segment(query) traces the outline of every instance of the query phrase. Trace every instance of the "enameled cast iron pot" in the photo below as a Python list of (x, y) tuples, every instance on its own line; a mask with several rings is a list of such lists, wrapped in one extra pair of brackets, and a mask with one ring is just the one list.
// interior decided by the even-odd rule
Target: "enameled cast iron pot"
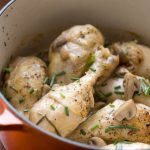
[[(150, 1), (146, 0), (15, 0), (11, 0), (1, 9), (0, 14), (0, 71), (8, 62), (12, 56), (21, 55), (26, 55), (37, 51), (42, 48), (47, 47), (54, 38), (63, 30), (73, 25), (80, 24), (84, 24), (89, 23), (97, 26), (101, 29), (107, 28), (120, 29), (132, 31), (138, 33), (142, 38), (144, 42), (148, 45), (150, 41)], [(57, 136), (51, 133), (46, 132), (33, 124), (24, 117), (19, 114), (9, 103), (5, 97), (0, 93), (0, 137), (6, 149), (7, 150), (31, 150), (35, 149), (40, 150), (59, 150), (92, 149), (96, 149), (96, 148), (74, 142)], [(2, 4), (8, 0), (0, 0), (0, 4)]]

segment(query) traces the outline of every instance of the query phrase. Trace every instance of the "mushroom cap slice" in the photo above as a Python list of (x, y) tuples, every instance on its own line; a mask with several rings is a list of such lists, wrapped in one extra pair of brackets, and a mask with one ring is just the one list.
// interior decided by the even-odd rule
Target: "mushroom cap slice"
[(135, 104), (133, 100), (131, 99), (127, 101), (118, 108), (120, 109), (117, 109), (114, 113), (114, 117), (117, 121), (121, 121), (126, 118), (128, 120), (132, 119), (136, 114), (137, 113), (137, 109)]

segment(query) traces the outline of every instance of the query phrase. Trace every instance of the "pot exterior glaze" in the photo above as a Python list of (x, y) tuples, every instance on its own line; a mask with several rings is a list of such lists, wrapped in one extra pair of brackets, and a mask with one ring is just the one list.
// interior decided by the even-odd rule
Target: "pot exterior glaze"
[[(2, 68), (9, 62), (10, 58), (19, 55), (26, 55), (34, 53), (49, 46), (50, 42), (64, 30), (73, 25), (82, 24), (92, 24), (98, 27), (102, 31), (108, 28), (115, 29), (119, 29), (134, 32), (141, 36), (143, 42), (149, 45), (150, 39), (150, 17), (148, 17), (150, 8), (150, 1), (144, 0), (125, 0), (127, 1), (116, 0), (54, 0), (11, 0), (0, 12), (0, 71), (2, 71)], [(35, 149), (40, 150), (65, 150), (72, 149), (70, 150), (83, 149), (96, 149), (96, 148), (86, 145), (71, 141), (57, 136), (51, 133), (46, 132), (33, 124), (21, 115), (10, 105), (2, 94), (0, 94), (0, 137), (4, 145), (7, 150), (31, 150)], [(2, 78), (0, 75), (0, 81)]]

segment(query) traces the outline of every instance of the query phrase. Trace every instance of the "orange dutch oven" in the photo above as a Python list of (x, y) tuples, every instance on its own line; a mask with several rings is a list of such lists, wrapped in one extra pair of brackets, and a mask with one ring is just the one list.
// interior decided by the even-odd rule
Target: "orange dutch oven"
[[(80, 24), (85, 24), (89, 23), (98, 26), (102, 32), (107, 30), (108, 28), (125, 30), (132, 31), (140, 35), (145, 43), (150, 42), (150, 17), (147, 17), (150, 9), (150, 1), (144, 0), (126, 0), (124, 1), (118, 0), (52, 0), (0, 0), (0, 6), (2, 7), (0, 11), (0, 71), (9, 61), (10, 57), (14, 57), (18, 55), (28, 55), (42, 48), (48, 47), (51, 41), (59, 34), (65, 29), (73, 25)], [(0, 92), (0, 138), (6, 149), (7, 150), (31, 150), (35, 149), (40, 150), (56, 150), (97, 149), (91, 146), (75, 142), (58, 136), (43, 130), (28, 120), (23, 116), (19, 114), (7, 100)], [(2, 76), (0, 76), (0, 80), (2, 80)]]

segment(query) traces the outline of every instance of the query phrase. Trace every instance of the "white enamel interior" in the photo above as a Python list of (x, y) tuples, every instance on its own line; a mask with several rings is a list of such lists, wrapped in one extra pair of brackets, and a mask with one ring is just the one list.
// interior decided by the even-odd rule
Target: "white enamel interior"
[[(150, 37), (150, 19), (149, 15), (150, 7), (150, 1), (146, 0), (90, 0), (31, 0), (17, 0), (14, 4), (5, 11), (0, 17), (0, 71), (9, 60), (10, 56), (19, 54), (17, 52), (25, 54), (32, 51), (37, 51), (39, 47), (48, 46), (49, 44), (62, 30), (67, 28), (72, 25), (79, 24), (84, 24), (89, 23), (98, 26), (103, 32), (103, 28), (110, 28), (127, 30), (135, 32), (141, 36), (145, 42), (149, 45)], [(34, 41), (32, 43), (29, 41)]]

